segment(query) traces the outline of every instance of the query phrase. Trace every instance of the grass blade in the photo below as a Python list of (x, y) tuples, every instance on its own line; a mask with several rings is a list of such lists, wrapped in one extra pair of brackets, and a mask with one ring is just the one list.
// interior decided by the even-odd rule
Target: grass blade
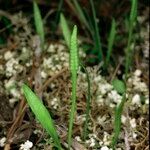
[(96, 14), (93, 2), (93, 0), (90, 0), (90, 4), (91, 4), (92, 11), (94, 22), (94, 28), (95, 28), (93, 37), (95, 38), (93, 39), (95, 43), (95, 50), (98, 55), (99, 60), (102, 61), (103, 59), (103, 54), (102, 50), (100, 37), (99, 33), (99, 29), (97, 23)]
[(72, 133), (74, 118), (76, 110), (76, 94), (77, 78), (77, 73), (79, 64), (78, 55), (77, 40), (77, 26), (74, 26), (73, 31), (71, 37), (70, 52), (70, 67), (71, 73), (72, 89), (72, 94), (71, 105), (71, 109), (69, 123), (68, 138), (68, 149), (70, 149), (72, 141)]
[(129, 72), (129, 67), (131, 63), (132, 58), (131, 60), (133, 50), (131, 48), (131, 43), (133, 39), (133, 31), (134, 25), (137, 15), (137, 0), (132, 0), (132, 4), (130, 13), (129, 24), (129, 30), (128, 41), (126, 51), (126, 56), (125, 60), (126, 58), (125, 67), (125, 78), (127, 78), (128, 70)]
[(50, 135), (53, 139), (56, 147), (58, 147), (59, 150), (62, 150), (59, 138), (52, 119), (48, 111), (45, 107), (42, 102), (34, 93), (27, 85), (23, 84), (22, 89), (28, 103), (31, 108), (31, 109), (35, 115), (38, 120)]
[(112, 22), (110, 34), (108, 40), (108, 48), (106, 58), (105, 65), (105, 69), (106, 69), (109, 63), (111, 54), (112, 52), (112, 50), (115, 38), (116, 32), (116, 23), (114, 19), (113, 18)]
[(115, 145), (117, 144), (118, 137), (120, 133), (121, 127), (121, 117), (123, 109), (123, 108), (126, 98), (125, 94), (124, 93), (121, 103), (120, 102), (119, 106), (116, 107), (115, 114), (114, 129), (114, 136), (113, 136), (111, 145), (113, 149), (115, 149)]
[(87, 95), (86, 100), (86, 119), (84, 124), (83, 135), (83, 139), (86, 140), (88, 133), (87, 132), (89, 119), (90, 111), (91, 96), (91, 91), (90, 90), (91, 88), (90, 83), (90, 79), (89, 74), (87, 70), (81, 62), (80, 64), (81, 66), (84, 70), (86, 74), (87, 81), (88, 85)]
[(137, 16), (137, 0), (132, 0), (132, 5), (130, 15), (130, 22), (133, 24)]
[(37, 34), (38, 34), (41, 40), (41, 45), (43, 48), (44, 42), (44, 30), (43, 23), (41, 15), (40, 10), (35, 0), (33, 3), (34, 18), (35, 25)]
[(60, 24), (63, 34), (65, 40), (68, 47), (69, 49), (70, 47), (70, 41), (71, 33), (69, 27), (67, 23), (67, 21), (63, 14), (61, 12), (60, 19)]
[(81, 21), (81, 23), (82, 21), (90, 32), (90, 28), (87, 20), (82, 10), (82, 9), (77, 0), (73, 0), (73, 2), (78, 13)]

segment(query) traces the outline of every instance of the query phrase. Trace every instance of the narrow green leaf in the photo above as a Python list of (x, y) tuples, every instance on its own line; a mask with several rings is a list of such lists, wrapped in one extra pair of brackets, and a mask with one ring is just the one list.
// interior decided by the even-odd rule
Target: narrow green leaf
[(137, 0), (131, 0), (131, 6), (132, 4), (131, 8), (129, 22), (129, 27), (128, 25), (129, 30), (128, 33), (129, 31), (128, 40), (127, 47), (125, 53), (126, 51), (125, 70), (125, 80), (126, 80), (130, 65), (131, 65), (132, 57), (133, 49), (131, 49), (131, 45), (134, 40), (133, 38), (133, 34), (134, 24), (136, 20), (137, 14)]
[(80, 5), (77, 0), (73, 0), (73, 2), (78, 13), (80, 18), (81, 22), (84, 23), (88, 30), (90, 30), (90, 28), (87, 20)]
[(91, 8), (92, 8), (92, 12), (94, 23), (94, 30), (95, 28), (93, 38), (95, 46), (95, 50), (97, 54), (100, 61), (104, 60), (103, 59), (103, 53), (101, 43), (100, 35), (99, 34), (99, 30), (97, 22), (96, 13), (94, 5), (93, 0), (90, 0)]
[(115, 145), (117, 144), (118, 137), (120, 133), (121, 127), (121, 117), (123, 109), (123, 108), (126, 98), (125, 94), (124, 94), (121, 102), (118, 107), (117, 105), (116, 107), (115, 114), (114, 129), (114, 136), (113, 136), (111, 145), (113, 149), (114, 150), (115, 149)]
[(122, 81), (118, 79), (114, 79), (112, 82), (112, 84), (114, 88), (118, 93), (123, 94), (125, 93), (126, 89), (125, 83)]
[(62, 150), (59, 138), (52, 119), (48, 111), (41, 101), (27, 85), (23, 84), (22, 89), (28, 103), (36, 117), (41, 124), (43, 126), (53, 139), (56, 147), (58, 147), (59, 150)]
[(137, 0), (131, 0), (132, 2), (131, 10), (130, 15), (130, 21), (133, 22), (134, 22), (137, 16)]
[(44, 42), (44, 30), (43, 23), (41, 15), (40, 10), (35, 0), (33, 3), (34, 18), (34, 21), (36, 29), (37, 34), (40, 36), (41, 41), (41, 45), (43, 48)]
[(108, 40), (108, 48), (106, 57), (105, 68), (106, 69), (109, 63), (111, 54), (112, 54), (112, 50), (115, 38), (116, 32), (116, 23), (114, 19), (113, 18), (111, 28)]
[(83, 136), (84, 142), (86, 140), (88, 133), (88, 126), (89, 120), (90, 116), (89, 118), (90, 114), (90, 110), (91, 98), (91, 92), (90, 79), (89, 74), (87, 70), (81, 62), (80, 61), (80, 65), (84, 70), (86, 74), (86, 78), (88, 86), (87, 94), (86, 101), (86, 119), (84, 125), (83, 132)]
[(67, 23), (67, 21), (63, 14), (61, 12), (60, 19), (60, 23), (63, 34), (65, 40), (68, 47), (69, 49), (70, 47), (70, 41), (71, 33), (69, 27)]

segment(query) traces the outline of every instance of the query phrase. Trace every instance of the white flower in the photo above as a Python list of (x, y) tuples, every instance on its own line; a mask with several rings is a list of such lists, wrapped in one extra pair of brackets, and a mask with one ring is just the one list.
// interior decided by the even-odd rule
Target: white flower
[(82, 115), (77, 115), (76, 117), (76, 121), (80, 123), (82, 123), (86, 120), (85, 116), (87, 115), (84, 114)]
[(47, 74), (43, 71), (41, 71), (41, 77), (45, 79), (47, 76)]
[(100, 150), (110, 150), (107, 146), (103, 146), (103, 148), (102, 146)]
[(76, 136), (75, 139), (79, 142), (81, 142), (82, 141), (80, 136)]
[(149, 98), (146, 98), (145, 102), (148, 106), (149, 102)]
[(30, 150), (31, 147), (32, 149), (33, 143), (28, 140), (25, 142), (25, 143), (20, 145), (20, 150)]
[(105, 115), (101, 117), (102, 116), (99, 116), (97, 117), (97, 121), (99, 125), (103, 125), (104, 124), (106, 120), (106, 116)]
[(136, 126), (136, 122), (135, 118), (134, 118), (130, 120), (130, 124), (132, 128), (135, 128)]
[(15, 80), (13, 79), (9, 79), (11, 80), (5, 80), (5, 87), (7, 90), (15, 86)]
[(53, 44), (49, 44), (51, 45), (48, 47), (47, 51), (51, 53), (55, 52), (55, 48)]
[(125, 124), (127, 119), (123, 114), (121, 117), (121, 121), (124, 125)]
[(52, 105), (54, 109), (57, 109), (59, 105), (59, 103), (58, 105), (59, 101), (58, 98), (53, 98), (51, 102), (51, 106)]
[(96, 82), (100, 82), (102, 80), (101, 76), (98, 76), (94, 78), (95, 83)]
[(133, 105), (136, 104), (140, 106), (141, 104), (140, 96), (141, 95), (138, 94), (134, 95), (132, 99), (132, 103)]
[(113, 90), (109, 93), (108, 94), (108, 98), (114, 102), (118, 104), (119, 103), (121, 102), (122, 97), (114, 90)]
[(4, 55), (4, 59), (7, 60), (11, 59), (13, 56), (15, 54), (10, 51), (7, 51)]
[(14, 87), (15, 88), (11, 88), (10, 91), (11, 95), (13, 95), (13, 97), (18, 98), (20, 98), (20, 92)]
[(11, 107), (13, 107), (15, 102), (19, 101), (18, 100), (17, 98), (10, 98), (9, 101)]
[(134, 73), (134, 75), (138, 77), (142, 74), (141, 70), (137, 69)]
[(106, 132), (104, 132), (104, 134), (103, 141), (104, 145), (109, 145), (110, 144), (110, 140), (109, 139), (110, 135)]
[(133, 133), (132, 136), (135, 140), (137, 136), (137, 135), (134, 131)]
[(96, 139), (92, 138), (91, 139), (90, 147), (94, 147), (95, 145), (95, 140)]
[(4, 147), (6, 141), (6, 137), (4, 137), (0, 139), (0, 147)]
[(111, 85), (107, 83), (103, 84), (101, 84), (99, 85), (99, 89), (102, 95), (103, 94), (104, 95), (105, 94), (111, 90), (112, 89), (112, 85)]

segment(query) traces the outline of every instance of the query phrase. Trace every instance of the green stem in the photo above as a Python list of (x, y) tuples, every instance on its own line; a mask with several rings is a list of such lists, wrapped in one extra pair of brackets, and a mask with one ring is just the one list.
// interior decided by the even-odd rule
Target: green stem
[(77, 73), (72, 73), (72, 101), (71, 108), (70, 117), (69, 124), (68, 139), (68, 149), (70, 149), (72, 141), (72, 136), (71, 138), (72, 134), (72, 131), (74, 119), (75, 114), (76, 110), (76, 91), (77, 77)]
[(86, 101), (86, 119), (84, 124), (83, 135), (83, 139), (86, 140), (87, 136), (87, 132), (89, 119), (90, 109), (90, 100), (91, 96), (90, 87), (90, 80), (89, 75), (87, 70), (81, 62), (80, 63), (81, 67), (83, 68), (86, 74), (86, 75), (88, 86), (87, 96)]

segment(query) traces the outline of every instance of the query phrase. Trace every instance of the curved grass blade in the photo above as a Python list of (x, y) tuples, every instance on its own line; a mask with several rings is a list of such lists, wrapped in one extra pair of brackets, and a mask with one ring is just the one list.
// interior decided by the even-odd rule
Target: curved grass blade
[(36, 29), (37, 34), (40, 36), (41, 44), (42, 48), (44, 44), (44, 38), (45, 40), (44, 35), (44, 30), (43, 23), (41, 15), (40, 10), (35, 0), (33, 3), (34, 18), (34, 21)]
[(76, 94), (77, 78), (77, 74), (79, 63), (78, 56), (77, 41), (77, 26), (74, 26), (73, 31), (71, 37), (70, 52), (70, 66), (71, 74), (72, 88), (72, 92), (71, 107), (70, 116), (69, 123), (68, 138), (68, 149), (70, 149), (72, 141), (72, 131), (74, 119), (75, 114), (76, 110)]
[(63, 14), (61, 12), (60, 19), (60, 23), (62, 30), (64, 38), (68, 47), (69, 49), (70, 47), (70, 41), (71, 33), (69, 27), (67, 23), (67, 21)]
[(59, 150), (62, 150), (59, 138), (52, 119), (48, 111), (45, 106), (44, 106), (42, 102), (35, 94), (27, 85), (23, 84), (22, 89), (28, 103), (36, 117), (41, 124), (43, 126), (53, 139), (56, 147), (58, 147)]

